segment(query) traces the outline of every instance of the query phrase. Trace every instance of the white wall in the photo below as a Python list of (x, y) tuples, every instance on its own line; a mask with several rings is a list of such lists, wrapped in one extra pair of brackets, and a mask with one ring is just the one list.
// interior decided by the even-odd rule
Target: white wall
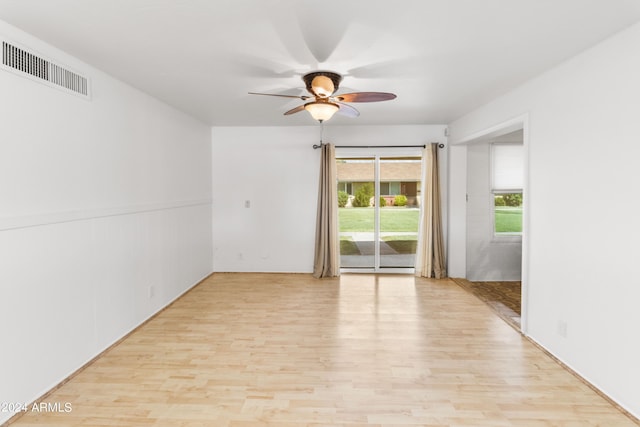
[[(319, 166), (319, 150), (314, 150), (311, 145), (319, 143), (319, 126), (298, 127), (215, 127), (212, 132), (213, 146), (213, 190), (214, 196), (213, 219), (214, 271), (312, 272), (313, 263)], [(331, 126), (330, 122), (325, 125), (324, 141), (340, 145), (408, 145), (445, 142), (444, 126)], [(446, 165), (446, 149), (444, 149), (442, 165)], [(250, 200), (250, 208), (244, 208), (246, 200)], [(441, 173), (446, 178), (446, 166)], [(446, 188), (446, 179), (442, 187)]]
[(496, 236), (494, 232), (494, 217), (492, 213), (494, 208), (493, 197), (491, 190), (491, 172), (490, 167), (491, 141), (468, 144), (467, 150), (467, 241), (466, 279), (473, 281), (521, 281), (521, 264), (522, 250), (521, 236)]
[[(529, 266), (522, 279), (527, 281), (528, 324), (525, 332), (636, 416), (640, 416), (640, 342), (638, 338), (640, 288), (637, 277), (638, 242), (640, 238), (640, 226), (637, 219), (640, 146), (640, 127), (637, 122), (640, 109), (640, 57), (636, 54), (640, 41), (640, 23), (632, 27), (451, 124), (450, 144), (459, 143), (515, 117), (528, 114), (525, 140), (528, 144), (528, 193), (525, 197), (525, 216), (529, 233), (524, 249)], [(455, 186), (450, 197), (460, 200), (460, 186)], [(455, 167), (450, 170), (450, 175), (464, 174), (464, 170)], [(452, 229), (461, 223), (459, 216), (452, 216)]]
[[(1, 352), (0, 402), (29, 402), (37, 398), (212, 271), (210, 128), (134, 89), (0, 21), (0, 35), (91, 77), (93, 97), (88, 101), (0, 69), (0, 298)], [(12, 414), (0, 413), (0, 424)]]

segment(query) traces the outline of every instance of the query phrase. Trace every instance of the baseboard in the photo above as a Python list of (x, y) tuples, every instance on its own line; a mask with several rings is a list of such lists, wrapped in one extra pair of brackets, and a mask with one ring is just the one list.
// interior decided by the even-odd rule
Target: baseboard
[(522, 336), (547, 355), (565, 370), (567, 371), (600, 396), (632, 421), (640, 426), (640, 419), (622, 406), (594, 384), (579, 373), (569, 365), (556, 356), (544, 346), (530, 336), (522, 333)]
[[(104, 355), (122, 342), (149, 322), (154, 319), (188, 293), (215, 274), (213, 272), (208, 274), (203, 278), (178, 295), (176, 297), (124, 335), (81, 366), (53, 387), (43, 394), (28, 404), (27, 407), (31, 407), (36, 403), (46, 399), (56, 391), (87, 368)], [(26, 412), (19, 412), (0, 425), (0, 427), (7, 427), (23, 416)]]
[(640, 425), (640, 419), (623, 407), (595, 385), (580, 374), (575, 370), (561, 360), (533, 338), (523, 332), (516, 324), (493, 307), (475, 295), (465, 283), (469, 280), (462, 278), (452, 278), (450, 279), (467, 292), (475, 297), (486, 305), (499, 317), (520, 334), (554, 361), (565, 370), (572, 374), (575, 377), (618, 410), (636, 424)]

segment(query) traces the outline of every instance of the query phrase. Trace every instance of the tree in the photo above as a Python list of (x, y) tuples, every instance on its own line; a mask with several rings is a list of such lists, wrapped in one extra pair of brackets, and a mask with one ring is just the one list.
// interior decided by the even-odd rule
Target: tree
[(503, 194), (503, 198), (506, 206), (517, 207), (521, 206), (522, 204), (522, 194), (518, 193), (510, 193), (508, 194)]
[(349, 196), (348, 193), (347, 193), (343, 191), (338, 191), (338, 207), (345, 207), (348, 201)]
[(373, 183), (367, 183), (363, 185), (356, 191), (354, 199), (352, 203), (354, 207), (370, 207), (370, 200), (374, 193)]

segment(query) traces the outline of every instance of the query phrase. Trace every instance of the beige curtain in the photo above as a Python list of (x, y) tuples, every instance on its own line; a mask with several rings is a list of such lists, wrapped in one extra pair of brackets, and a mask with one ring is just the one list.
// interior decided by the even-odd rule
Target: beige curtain
[(442, 227), (442, 221), (438, 157), (438, 144), (432, 143), (423, 150), (422, 179), (422, 206), (420, 218), (418, 244), (416, 252), (416, 276), (443, 278), (447, 276), (444, 249)]
[(321, 148), (321, 161), (316, 230), (316, 240), (313, 276), (317, 278), (339, 276), (339, 251), (337, 201), (337, 183), (335, 153), (335, 147), (331, 144), (324, 144)]

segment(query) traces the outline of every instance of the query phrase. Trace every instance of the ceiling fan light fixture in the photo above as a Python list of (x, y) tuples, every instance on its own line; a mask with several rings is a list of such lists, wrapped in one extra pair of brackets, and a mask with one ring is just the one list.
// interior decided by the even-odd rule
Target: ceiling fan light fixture
[(275, 96), (289, 98), (297, 98), (303, 101), (313, 99), (313, 101), (295, 107), (285, 112), (285, 116), (291, 115), (306, 109), (313, 118), (321, 123), (332, 118), (336, 112), (349, 117), (359, 117), (359, 111), (346, 103), (352, 102), (375, 102), (391, 100), (396, 98), (396, 94), (384, 92), (361, 92), (345, 93), (338, 95), (334, 95), (338, 90), (342, 77), (340, 74), (330, 71), (313, 71), (302, 76), (306, 89), (311, 95), (292, 95), (261, 93), (249, 92), (250, 94)]
[(319, 102), (315, 102), (307, 103), (304, 107), (310, 114), (315, 120), (322, 122), (328, 120), (339, 110), (339, 106), (336, 104), (328, 102)]
[(335, 87), (333, 81), (328, 77), (324, 75), (319, 75), (314, 77), (311, 83), (311, 87), (314, 94), (320, 97), (327, 98), (334, 93)]

